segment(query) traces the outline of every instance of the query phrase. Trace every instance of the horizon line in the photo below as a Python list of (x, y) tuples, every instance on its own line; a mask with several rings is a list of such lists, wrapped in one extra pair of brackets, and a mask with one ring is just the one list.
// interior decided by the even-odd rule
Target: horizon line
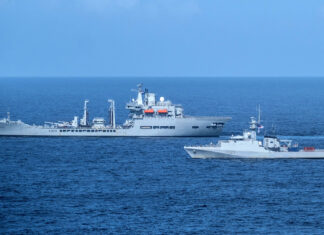
[(324, 78), (324, 75), (319, 76), (313, 75), (303, 75), (305, 76), (297, 75), (291, 75), (287, 76), (283, 75), (269, 76), (262, 75), (258, 76), (252, 75), (254, 76), (221, 76), (217, 75), (213, 76), (204, 76), (194, 75), (196, 76), (188, 75), (190, 76), (184, 75), (177, 75), (173, 76), (167, 75), (168, 76), (158, 75), (154, 75), (150, 76), (146, 75), (140, 76), (142, 75), (133, 75), (135, 76), (129, 75), (130, 76), (124, 75), (118, 75), (114, 76), (108, 75), (107, 76), (103, 75), (95, 76), (97, 75), (91, 76), (92, 75), (82, 76), (75, 75), (69, 76), (65, 76), (59, 75), (61, 76), (0, 76), (0, 79), (7, 78), (28, 78), (26, 79), (33, 78)]

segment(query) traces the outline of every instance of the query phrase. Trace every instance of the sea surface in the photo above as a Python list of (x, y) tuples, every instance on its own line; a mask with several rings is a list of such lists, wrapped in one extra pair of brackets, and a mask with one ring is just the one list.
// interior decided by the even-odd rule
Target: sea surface
[[(63, 234), (74, 233), (161, 234), (209, 234), (213, 233), (276, 234), (324, 234), (324, 160), (246, 160), (190, 159), (183, 149), (183, 145), (203, 144), (215, 142), (220, 138), (36, 138), (0, 137), (0, 233), (52, 233)], [(13, 119), (20, 119), (27, 123), (41, 124), (45, 121), (72, 120), (75, 115), (82, 116), (83, 100), (89, 99), (90, 117), (107, 116), (108, 98), (116, 99), (117, 122), (122, 124), (128, 116), (124, 107), (126, 102), (137, 95), (131, 89), (141, 82), (152, 92), (183, 105), (186, 114), (232, 116), (232, 120), (225, 125), (222, 140), (233, 133), (237, 134), (248, 127), (249, 117), (257, 115), (257, 105), (261, 106), (263, 123), (266, 133), (274, 131), (283, 138), (288, 138), (298, 141), (301, 147), (308, 146), (324, 149), (324, 79), (318, 78), (144, 78), (0, 78), (0, 116), (4, 118), (9, 110)]]

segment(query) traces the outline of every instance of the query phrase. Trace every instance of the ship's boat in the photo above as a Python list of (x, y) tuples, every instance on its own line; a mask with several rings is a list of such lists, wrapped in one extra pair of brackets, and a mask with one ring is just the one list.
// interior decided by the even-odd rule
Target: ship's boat
[(148, 114), (154, 114), (154, 110), (152, 109), (147, 109), (143, 111), (145, 112), (143, 113)]
[(158, 110), (158, 113), (161, 114), (167, 114), (168, 112), (168, 110), (166, 109), (162, 109)]

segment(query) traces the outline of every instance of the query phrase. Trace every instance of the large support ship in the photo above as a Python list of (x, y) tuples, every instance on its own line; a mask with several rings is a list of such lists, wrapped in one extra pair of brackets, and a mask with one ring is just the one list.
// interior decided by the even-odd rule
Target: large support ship
[(146, 88), (143, 92), (142, 85), (139, 85), (137, 98), (132, 100), (125, 105), (129, 112), (129, 119), (122, 125), (116, 125), (115, 108), (115, 104), (114, 100), (108, 100), (110, 106), (108, 111), (109, 123), (105, 124), (105, 119), (101, 117), (96, 117), (90, 122), (88, 107), (88, 100), (85, 100), (83, 117), (80, 120), (76, 115), (71, 122), (47, 122), (43, 125), (30, 125), (20, 121), (11, 121), (9, 112), (7, 118), (0, 120), (0, 136), (91, 136), (114, 137), (156, 137), (160, 136), (179, 137), (215, 137), (221, 134), (224, 124), (232, 118), (226, 117), (220, 117), (214, 116), (204, 117), (186, 116), (183, 112), (183, 108), (179, 105), (173, 105), (170, 100), (165, 100), (164, 97), (160, 97), (157, 102), (155, 93), (150, 93)]

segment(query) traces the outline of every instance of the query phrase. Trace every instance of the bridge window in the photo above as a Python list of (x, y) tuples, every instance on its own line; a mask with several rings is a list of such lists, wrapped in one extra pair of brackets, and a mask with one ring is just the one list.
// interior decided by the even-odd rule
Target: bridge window
[(192, 126), (192, 129), (198, 129), (200, 127), (198, 126)]
[(159, 129), (159, 126), (153, 126), (153, 129)]
[(169, 126), (160, 126), (160, 129), (169, 129)]
[(175, 126), (170, 126), (170, 129), (175, 129)]

